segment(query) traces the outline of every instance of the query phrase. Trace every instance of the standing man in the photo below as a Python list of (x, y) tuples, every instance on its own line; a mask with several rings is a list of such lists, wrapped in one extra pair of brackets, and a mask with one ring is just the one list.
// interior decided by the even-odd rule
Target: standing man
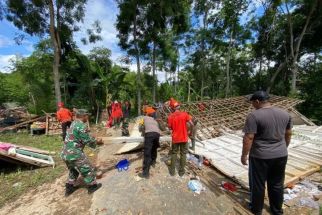
[(165, 131), (166, 129), (166, 123), (164, 123), (164, 121), (162, 119), (161, 115), (162, 107), (160, 103), (155, 103), (152, 107), (155, 111), (154, 117), (155, 119), (158, 123), (161, 131)]
[(96, 144), (102, 144), (101, 140), (96, 141), (95, 138), (89, 135), (88, 130), (87, 124), (88, 120), (88, 112), (83, 109), (78, 109), (76, 113), (76, 118), (71, 125), (70, 129), (68, 130), (67, 134), (61, 154), (61, 157), (66, 164), (69, 171), (69, 176), (68, 181), (66, 184), (66, 188), (65, 195), (66, 197), (73, 193), (77, 188), (75, 184), (79, 175), (79, 174), (83, 177), (84, 181), (88, 186), (88, 193), (90, 194), (94, 192), (99, 189), (102, 185), (96, 182), (96, 172), (94, 168), (86, 156), (83, 151), (84, 147), (87, 145), (92, 148), (96, 148)]
[(115, 101), (114, 104), (112, 111), (113, 125), (115, 128), (119, 128), (121, 121), (121, 120), (123, 117), (122, 107), (121, 103), (120, 103), (117, 101)]
[(177, 158), (177, 154), (180, 149), (180, 161), (179, 176), (183, 176), (185, 172), (186, 159), (186, 155), (188, 150), (187, 145), (188, 140), (188, 136), (187, 123), (189, 123), (191, 127), (189, 128), (193, 128), (193, 124), (191, 120), (191, 115), (190, 117), (188, 113), (181, 111), (180, 110), (180, 105), (176, 100), (172, 99), (171, 98), (170, 104), (171, 110), (172, 108), (173, 113), (170, 114), (168, 118), (168, 126), (171, 131), (172, 129), (172, 143), (171, 158), (170, 175), (173, 176), (175, 175), (175, 169)]
[(190, 148), (194, 151), (195, 151), (195, 147), (196, 137), (197, 129), (198, 119), (197, 119), (194, 117), (192, 117), (192, 119), (193, 127), (191, 128), (189, 123), (188, 122), (188, 127), (190, 132), (189, 133), (189, 137), (191, 141), (191, 146)]
[(157, 150), (160, 145), (159, 143), (160, 135), (160, 129), (158, 123), (153, 117), (154, 113), (155, 115), (155, 110), (152, 108), (146, 108), (146, 116), (143, 117), (143, 121), (140, 125), (140, 129), (144, 136), (144, 152), (143, 167), (143, 171), (139, 176), (139, 177), (147, 179), (149, 178), (149, 174), (150, 166), (154, 166), (156, 164), (157, 154)]
[(251, 194), (250, 201), (251, 199), (251, 211), (255, 214), (262, 214), (265, 191), (265, 182), (267, 182), (267, 186), (270, 208), (273, 215), (283, 214), (282, 206), (283, 202), (283, 192), (286, 166), (288, 153), (287, 148), (290, 142), (292, 132), (291, 131), (292, 124), (290, 115), (285, 111), (276, 107), (274, 107), (268, 102), (269, 96), (265, 91), (257, 91), (251, 96), (250, 100), (255, 110), (247, 116), (245, 125), (243, 130), (245, 134), (243, 140), (243, 147), (241, 161), (242, 165), (247, 165), (247, 161), (249, 160), (249, 183)]
[(68, 129), (70, 127), (73, 117), (73, 116), (72, 112), (68, 109), (64, 107), (64, 103), (63, 102), (59, 102), (58, 105), (59, 110), (57, 111), (56, 116), (57, 116), (57, 120), (61, 123), (62, 131), (62, 136), (64, 142), (66, 135), (67, 128)]
[(131, 103), (129, 101), (125, 101), (124, 105), (123, 106), (123, 115), (125, 116), (122, 116), (126, 119), (129, 119), (130, 117), (131, 107)]

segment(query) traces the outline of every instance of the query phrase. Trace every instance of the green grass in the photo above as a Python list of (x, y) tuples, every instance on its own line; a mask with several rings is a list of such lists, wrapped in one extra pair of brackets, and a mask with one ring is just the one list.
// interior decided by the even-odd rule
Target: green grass
[(65, 166), (59, 156), (60, 151), (63, 143), (60, 136), (47, 136), (43, 135), (37, 136), (32, 136), (28, 134), (24, 133), (18, 134), (0, 134), (0, 142), (6, 142), (20, 145), (29, 146), (41, 149), (55, 152), (53, 156), (56, 164), (55, 168), (50, 167), (40, 168), (30, 167), (23, 166), (19, 167), (15, 165), (9, 165), (1, 161), (0, 168), (0, 209), (8, 200), (14, 200), (22, 194), (36, 187), (45, 183), (54, 181), (57, 178), (62, 175), (65, 169)]

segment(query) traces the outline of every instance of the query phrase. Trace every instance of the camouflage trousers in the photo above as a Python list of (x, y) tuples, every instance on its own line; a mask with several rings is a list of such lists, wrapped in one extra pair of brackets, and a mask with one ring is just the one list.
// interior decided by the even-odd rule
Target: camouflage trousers
[(79, 175), (81, 175), (83, 178), (85, 183), (89, 185), (97, 183), (96, 182), (96, 172), (94, 168), (91, 164), (87, 157), (84, 155), (79, 158), (80, 159), (70, 161), (68, 160), (64, 160), (66, 164), (69, 171), (68, 183), (73, 184), (75, 183)]

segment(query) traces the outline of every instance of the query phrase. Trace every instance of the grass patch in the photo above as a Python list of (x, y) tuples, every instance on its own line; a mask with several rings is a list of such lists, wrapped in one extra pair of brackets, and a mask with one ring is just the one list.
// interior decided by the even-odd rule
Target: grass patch
[(28, 134), (19, 133), (21, 134), (0, 134), (0, 142), (6, 142), (15, 144), (20, 145), (29, 146), (41, 149), (55, 152), (55, 155), (52, 155), (54, 159), (56, 164), (56, 168), (47, 167), (43, 168), (39, 168), (28, 166), (21, 166), (13, 165), (0, 161), (0, 209), (7, 201), (15, 199), (25, 192), (45, 183), (54, 181), (57, 178), (62, 175), (62, 174), (66, 168), (64, 164), (59, 155), (63, 144), (60, 136), (47, 136), (43, 135), (37, 136), (32, 136)]

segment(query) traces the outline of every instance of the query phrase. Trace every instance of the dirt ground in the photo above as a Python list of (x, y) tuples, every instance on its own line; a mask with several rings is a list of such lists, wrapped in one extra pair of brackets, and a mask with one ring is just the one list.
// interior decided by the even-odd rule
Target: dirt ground
[[(159, 149), (158, 162), (155, 168), (151, 168), (151, 176), (149, 180), (137, 180), (137, 173), (141, 171), (143, 153), (139, 151), (123, 155), (113, 155), (122, 146), (119, 144), (106, 144), (100, 148), (96, 164), (100, 166), (100, 170), (104, 173), (99, 182), (103, 184), (103, 187), (92, 195), (88, 195), (85, 188), (81, 188), (68, 198), (64, 198), (64, 185), (66, 180), (67, 174), (57, 179), (55, 183), (43, 185), (32, 191), (22, 196), (17, 200), (6, 204), (0, 211), (0, 215), (4, 214), (20, 215), (39, 214), (43, 215), (52, 214), (63, 214), (67, 215), (78, 214), (104, 215), (111, 214), (181, 214), (249, 214), (247, 210), (248, 198), (249, 194), (243, 190), (234, 193), (225, 191), (220, 188), (220, 182), (229, 180), (212, 168), (204, 166), (201, 171), (189, 166), (186, 176), (182, 178), (178, 176), (172, 177), (168, 175), (168, 167), (163, 161), (167, 159), (169, 147), (165, 144)], [(199, 175), (206, 190), (199, 195), (192, 192), (188, 189), (187, 185), (190, 178), (195, 176), (195, 174)], [(303, 208), (293, 207), (285, 208), (285, 214), (318, 214), (318, 211), (314, 211)], [(128, 171), (118, 172), (115, 168), (115, 164), (120, 160), (125, 158), (130, 160), (130, 167)], [(117, 136), (121, 134), (119, 130), (110, 129), (108, 136)], [(264, 214), (268, 214), (267, 210)]]

